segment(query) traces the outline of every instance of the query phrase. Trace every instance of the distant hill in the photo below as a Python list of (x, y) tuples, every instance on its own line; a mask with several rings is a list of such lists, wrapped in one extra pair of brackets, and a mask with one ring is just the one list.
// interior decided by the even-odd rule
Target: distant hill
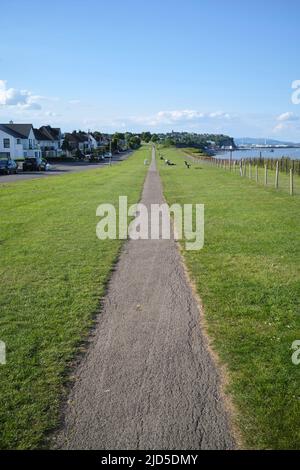
[(246, 137), (242, 138), (234, 138), (235, 143), (237, 146), (242, 145), (266, 145), (264, 144), (271, 145), (300, 145), (300, 144), (293, 142), (287, 142), (271, 139), (257, 138)]

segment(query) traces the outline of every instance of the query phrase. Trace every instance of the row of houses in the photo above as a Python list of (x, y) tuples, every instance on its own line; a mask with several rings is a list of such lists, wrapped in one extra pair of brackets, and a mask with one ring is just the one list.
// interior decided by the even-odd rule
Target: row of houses
[(73, 151), (78, 150), (84, 153), (89, 151), (107, 147), (110, 141), (108, 137), (98, 133), (87, 133), (80, 131), (75, 131), (73, 132), (64, 134), (64, 141), (68, 143), (69, 150)]
[(7, 124), (0, 124), (0, 157), (6, 157), (16, 159), (20, 159), (28, 157), (56, 157), (68, 152), (77, 151), (84, 153), (97, 149), (105, 148), (109, 143), (109, 137), (99, 133), (86, 133), (81, 131), (63, 134), (60, 128), (54, 128), (49, 125), (43, 126), (38, 129), (34, 128), (32, 124), (16, 124), (11, 122)]

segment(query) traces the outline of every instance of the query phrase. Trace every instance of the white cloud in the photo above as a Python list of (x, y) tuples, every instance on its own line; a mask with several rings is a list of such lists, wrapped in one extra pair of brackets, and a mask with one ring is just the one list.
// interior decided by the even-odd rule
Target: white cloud
[(49, 111), (48, 111), (44, 114), (48, 117), (59, 117), (62, 115), (55, 112)]
[(297, 115), (292, 112), (286, 112), (279, 115), (278, 115), (276, 119), (278, 123), (274, 126), (273, 131), (273, 132), (278, 133), (282, 132), (283, 131), (293, 131), (297, 130), (299, 126), (298, 121), (300, 120), (300, 116)]
[(283, 122), (278, 124), (273, 128), (273, 132), (279, 132), (288, 128), (288, 125), (285, 123)]
[(37, 101), (38, 97), (33, 95), (30, 91), (24, 90), (20, 90), (13, 88), (7, 88), (7, 82), (4, 80), (0, 80), (0, 106), (5, 107), (18, 107), (24, 110), (37, 110), (42, 109), (40, 105)]
[(157, 113), (155, 117), (155, 121), (159, 122), (169, 122), (186, 121), (198, 119), (203, 118), (204, 114), (194, 110), (175, 110), (171, 111), (161, 111)]
[(74, 105), (80, 104), (80, 100), (74, 99), (70, 100), (69, 99), (69, 104)]
[(221, 111), (219, 111), (215, 112), (209, 113), (209, 117), (212, 118), (230, 119), (231, 117), (229, 113), (225, 113)]
[(133, 117), (132, 120), (134, 122), (151, 126), (157, 126), (163, 124), (171, 124), (190, 123), (199, 121), (206, 120), (210, 121), (216, 119), (230, 119), (231, 116), (227, 113), (220, 111), (205, 113), (195, 110), (190, 110), (182, 110), (160, 111), (155, 114), (151, 116), (147, 116)]
[(286, 112), (281, 114), (277, 117), (277, 121), (285, 122), (288, 121), (296, 121), (300, 119), (300, 117), (296, 115), (292, 112)]

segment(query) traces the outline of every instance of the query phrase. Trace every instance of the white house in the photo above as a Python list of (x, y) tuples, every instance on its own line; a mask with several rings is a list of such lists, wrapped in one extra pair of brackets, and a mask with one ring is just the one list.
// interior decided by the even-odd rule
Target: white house
[(32, 124), (16, 124), (12, 123), (6, 124), (0, 124), (0, 157), (6, 157), (14, 159), (18, 159), (28, 157), (41, 157), (41, 151), (39, 146), (36, 140)]
[(89, 149), (97, 149), (98, 145), (98, 143), (94, 136), (92, 135), (94, 134), (88, 133), (87, 135), (88, 137)]
[(34, 129), (35, 138), (42, 152), (43, 156), (58, 156), (61, 152), (62, 134), (60, 128), (53, 128), (49, 126), (43, 126), (38, 129)]

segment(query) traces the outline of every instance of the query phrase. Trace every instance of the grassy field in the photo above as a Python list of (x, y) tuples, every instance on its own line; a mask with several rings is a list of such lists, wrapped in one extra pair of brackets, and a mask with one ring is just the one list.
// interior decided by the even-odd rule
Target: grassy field
[(121, 244), (118, 240), (99, 241), (96, 237), (96, 207), (103, 202), (118, 203), (118, 195), (127, 195), (129, 203), (138, 202), (146, 171), (142, 161), (151, 154), (148, 148), (142, 148), (126, 161), (114, 166), (69, 175), (9, 184), (0, 184), (0, 205), (1, 209), (0, 230), (0, 274), (1, 280), (0, 303), (0, 339), (7, 344), (7, 365), (0, 365), (0, 448), (30, 449), (41, 445), (46, 432), (58, 423), (60, 402), (66, 380), (67, 367), (92, 324), (94, 314), (99, 310), (99, 300), (104, 292), (106, 283), (112, 266), (117, 257)]
[[(275, 188), (275, 176), (276, 174), (275, 169), (268, 168), (267, 173), (267, 183), (265, 180), (265, 172), (264, 167), (258, 166), (258, 171), (257, 173), (258, 181), (256, 181), (256, 169), (253, 163), (250, 170), (249, 161), (247, 161), (243, 166), (243, 179), (249, 179), (254, 182), (267, 188)], [(195, 164), (200, 164), (204, 161), (209, 164), (209, 162), (203, 154), (199, 153), (196, 149), (189, 148), (181, 149), (181, 155), (185, 157), (190, 157)], [(290, 178), (289, 171), (279, 171), (277, 191), (283, 191), (289, 194), (290, 192)], [(294, 171), (293, 182), (293, 195), (300, 195), (300, 178), (298, 171)], [(237, 160), (235, 165), (233, 159), (231, 170), (237, 177), (241, 177), (240, 174), (239, 161)], [(229, 161), (219, 160), (219, 170), (224, 171), (230, 171), (229, 165)], [(215, 158), (210, 161), (211, 165), (215, 165), (216, 160)], [(274, 159), (274, 167), (276, 162)]]
[(184, 251), (187, 265), (204, 305), (209, 334), (222, 362), (227, 365), (230, 381), (228, 390), (237, 408), (236, 420), (244, 439), (244, 445), (249, 448), (278, 449), (300, 449), (300, 366), (293, 365), (291, 358), (291, 343), (300, 337), (300, 196), (291, 197), (283, 191), (265, 188), (249, 180), (211, 166), (205, 163), (195, 163), (189, 171), (182, 162), (186, 158), (181, 150), (163, 149), (165, 156), (177, 164), (170, 168), (159, 161), (159, 168), (163, 183), (165, 197), (169, 203), (205, 203), (205, 245), (202, 251)]

